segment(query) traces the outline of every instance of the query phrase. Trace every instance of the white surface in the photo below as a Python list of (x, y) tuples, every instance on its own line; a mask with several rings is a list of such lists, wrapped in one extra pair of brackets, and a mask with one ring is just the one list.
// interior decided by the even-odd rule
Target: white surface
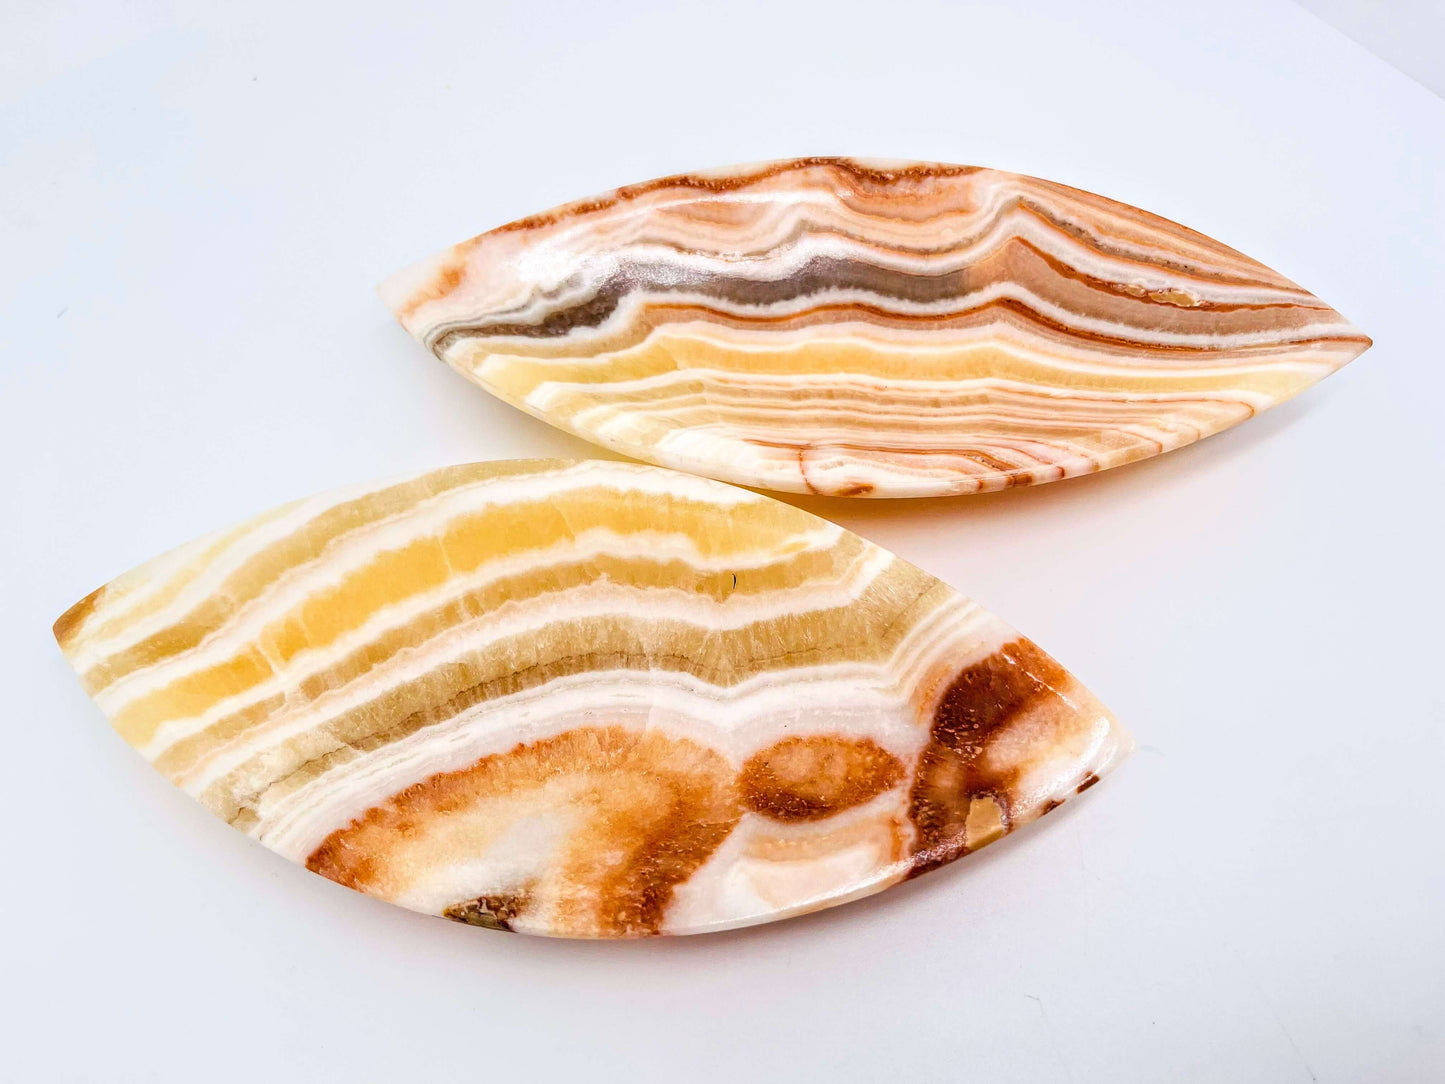
[[(291, 2), (209, 6), (187, 23), (152, 5), (5, 8), (0, 33), (0, 323), (5, 496), (3, 654), (10, 697), (0, 789), (4, 804), (0, 1077), (9, 1080), (255, 1080), (1416, 1081), (1445, 1078), (1441, 646), (1441, 301), (1445, 296), (1445, 103), (1285, 0), (1209, 5), (988, 5), (795, 7), (664, 4), (620, 20), (596, 5), (352, 5), (326, 14)], [(491, 935), (383, 907), (286, 864), (205, 815), (113, 736), (56, 651), (48, 625), (70, 602), (137, 562), (199, 533), (320, 488), (470, 459), (589, 450), (492, 400), (423, 354), (388, 317), (371, 290), (386, 273), (463, 236), (569, 198), (676, 170), (810, 151), (938, 158), (1028, 171), (1137, 203), (1215, 235), (1301, 281), (1372, 333), (1378, 345), (1338, 376), (1264, 418), (1161, 460), (1031, 491), (917, 504), (806, 502), (979, 597), (1073, 668), (1131, 726), (1143, 749), (1103, 786), (986, 853), (858, 905), (737, 935), (643, 944), (575, 944)]]
[(1440, 96), (1445, 97), (1445, 0), (1296, 0), (1321, 18), (1417, 80)]

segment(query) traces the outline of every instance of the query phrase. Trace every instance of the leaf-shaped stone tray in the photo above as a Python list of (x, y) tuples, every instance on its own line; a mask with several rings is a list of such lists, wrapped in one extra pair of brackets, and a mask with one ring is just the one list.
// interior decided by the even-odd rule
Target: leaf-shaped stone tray
[(412, 267), (382, 285), (382, 297), (414, 336), (464, 375), (511, 404), (618, 453), (728, 481), (783, 491), (883, 497), (966, 493), (1055, 480), (1139, 460), (1213, 434), (1297, 393), (1358, 355), (1370, 340), (1322, 301), (1263, 265), (1203, 235), (1128, 205), (1036, 178), (975, 167), (840, 159), (800, 159), (673, 177), (622, 189), (500, 227)]
[(814, 910), (874, 892), (982, 846), (1091, 785), (1131, 748), (1128, 738), (1094, 697), (1038, 647), (941, 582), (843, 528), (756, 493), (654, 467), (606, 462), (516, 461), (452, 467), (400, 482), (306, 499), (177, 549), (100, 588), (56, 621), (58, 643), (119, 733), (172, 782), (265, 846), (337, 882), (409, 908), (483, 926), (559, 936), (606, 937), (716, 930)]

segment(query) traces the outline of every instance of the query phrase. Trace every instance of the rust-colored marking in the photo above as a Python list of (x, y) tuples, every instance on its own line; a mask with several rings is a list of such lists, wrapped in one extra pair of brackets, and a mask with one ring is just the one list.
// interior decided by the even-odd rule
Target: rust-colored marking
[[(467, 768), (434, 775), (385, 800), (328, 837), (307, 859), (306, 867), (348, 887), (389, 899), (400, 895), (431, 869), (484, 855), (495, 834), (541, 808), (564, 810), (572, 820), (533, 895), (547, 895), (558, 931), (571, 936), (639, 936), (658, 933), (675, 888), (688, 879), (730, 833), (741, 815), (731, 768), (720, 754), (690, 741), (615, 727), (584, 727), (479, 760)], [(512, 921), (516, 914), (499, 914), (496, 895), (485, 894), (450, 909), (461, 922)]]
[(934, 713), (930, 740), (920, 757), (910, 800), (910, 816), (917, 833), (912, 876), (953, 860), (969, 850), (967, 826), (971, 807), (976, 799), (990, 798), (998, 807), (999, 827), (981, 842), (987, 842), (1011, 830), (1013, 792), (1018, 771), (993, 769), (986, 765), (986, 753), (993, 736), (1014, 719), (1027, 712), (1070, 680), (1066, 671), (1028, 639), (1020, 638), (959, 673), (942, 697)]
[(828, 167), (865, 185), (888, 186), (900, 180), (963, 176), (981, 171), (981, 167), (935, 163), (912, 163), (893, 169), (876, 169), (847, 158), (822, 156), (798, 158), (771, 163), (750, 172), (717, 176), (702, 176), (695, 174), (680, 174), (622, 187), (600, 196), (587, 198), (505, 224), (489, 232), (494, 234), (543, 228), (565, 219), (602, 211), (655, 191), (672, 188), (697, 190), (717, 194), (743, 189), (785, 173), (816, 167)]
[(806, 821), (824, 818), (867, 801), (903, 781), (903, 765), (874, 741), (822, 735), (787, 738), (757, 753), (746, 762), (740, 774), (740, 790), (743, 803), (754, 811), (780, 821)]

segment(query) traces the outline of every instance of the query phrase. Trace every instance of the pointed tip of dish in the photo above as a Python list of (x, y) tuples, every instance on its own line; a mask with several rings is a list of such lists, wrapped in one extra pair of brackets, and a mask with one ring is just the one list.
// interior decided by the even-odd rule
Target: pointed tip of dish
[(465, 274), (465, 261), (458, 251), (462, 246), (453, 247), (415, 263), (388, 277), (376, 286), (376, 291), (381, 300), (410, 333), (418, 336), (421, 329), (413, 324), (413, 316), (427, 303), (450, 294), (461, 282)]
[(95, 609), (105, 589), (101, 586), (71, 606), (55, 620), (52, 626), (52, 632), (62, 651), (68, 654), (78, 632)]

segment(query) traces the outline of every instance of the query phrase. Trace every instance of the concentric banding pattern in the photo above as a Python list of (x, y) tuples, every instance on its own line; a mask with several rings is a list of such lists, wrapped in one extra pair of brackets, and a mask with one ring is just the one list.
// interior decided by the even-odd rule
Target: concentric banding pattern
[(1224, 429), (1298, 392), (1358, 355), (1370, 341), (1328, 305), (1268, 268), (1192, 230), (1124, 204), (1034, 178), (975, 167), (807, 158), (660, 180), (571, 205), (482, 234), (396, 276), (381, 291), (408, 330), (457, 370), (504, 400), (577, 434), (634, 457), (742, 484), (795, 492), (888, 497), (964, 493), (1075, 476), (1158, 454)]
[(601, 462), (524, 461), (459, 466), (388, 485), (306, 499), (158, 558), (87, 597), (55, 623), (59, 644), (119, 733), (180, 788), (269, 848), (338, 882), (416, 910), (497, 928), (566, 936), (622, 936), (714, 930), (810, 910), (869, 893), (964, 853), (1034, 818), (1104, 774), (1130, 744), (1096, 699), (1031, 643), (939, 581), (837, 526), (755, 493), (653, 467)]

